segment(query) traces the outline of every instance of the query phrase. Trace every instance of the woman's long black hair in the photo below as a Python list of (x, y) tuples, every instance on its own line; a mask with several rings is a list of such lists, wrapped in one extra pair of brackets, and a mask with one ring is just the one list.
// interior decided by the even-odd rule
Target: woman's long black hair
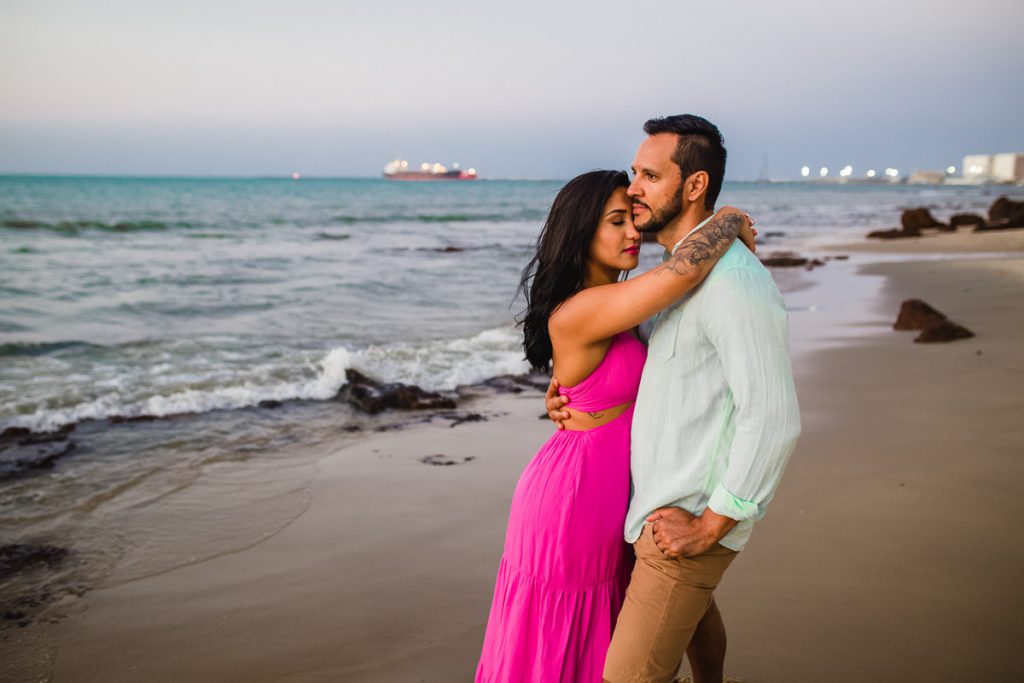
[(586, 261), (592, 239), (601, 220), (604, 206), (616, 188), (629, 186), (628, 176), (622, 171), (599, 170), (583, 174), (569, 181), (557, 194), (537, 242), (536, 253), (523, 270), (519, 290), (527, 301), (527, 308), (516, 320), (523, 327), (524, 339), (523, 346), (526, 359), (535, 370), (548, 373), (552, 358), (552, 345), (548, 330), (548, 319), (557, 306), (582, 289), (586, 272)]

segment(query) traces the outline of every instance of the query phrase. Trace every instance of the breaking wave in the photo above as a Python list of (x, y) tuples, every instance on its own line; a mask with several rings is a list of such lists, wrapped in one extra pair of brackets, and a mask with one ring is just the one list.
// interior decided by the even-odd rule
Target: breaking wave
[[(396, 343), (372, 346), (359, 350), (337, 347), (329, 350), (311, 366), (284, 366), (269, 374), (295, 378), (268, 382), (264, 373), (261, 380), (239, 374), (222, 379), (213, 387), (206, 378), (193, 377), (191, 382), (172, 389), (156, 387), (129, 389), (132, 381), (105, 382), (110, 391), (89, 400), (62, 407), (40, 407), (33, 411), (0, 419), (0, 431), (9, 427), (24, 427), (36, 432), (47, 432), (86, 420), (155, 418), (254, 407), (265, 401), (311, 400), (316, 401), (333, 399), (346, 382), (346, 370), (352, 367), (382, 382), (399, 382), (437, 391), (450, 391), (461, 385), (475, 384), (495, 376), (526, 373), (529, 369), (522, 357), (519, 334), (510, 326), (485, 331), (468, 338), (432, 341), (421, 344)], [(40, 345), (8, 344), (0, 348), (0, 353), (34, 355), (81, 347), (82, 341)]]

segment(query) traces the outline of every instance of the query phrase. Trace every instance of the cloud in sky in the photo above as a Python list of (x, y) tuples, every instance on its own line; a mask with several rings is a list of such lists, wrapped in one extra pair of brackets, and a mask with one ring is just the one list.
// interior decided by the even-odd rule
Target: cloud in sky
[(627, 167), (645, 118), (666, 113), (699, 112), (722, 126), (730, 149), (730, 177), (755, 178), (764, 156), (773, 175), (794, 176), (801, 164), (941, 168), (971, 152), (1024, 151), (1024, 90), (1019, 85), (1024, 63), (1018, 32), (1024, 21), (1024, 6), (1016, 0), (985, 0), (971, 4), (947, 0), (828, 3), (746, 1), (618, 3), (592, 2), (382, 1), (200, 2), (6, 0), (0, 7), (0, 93), (0, 171), (265, 175), (301, 170), (310, 175), (374, 175), (396, 153), (411, 160), (463, 161), (494, 177), (565, 177), (590, 167)]

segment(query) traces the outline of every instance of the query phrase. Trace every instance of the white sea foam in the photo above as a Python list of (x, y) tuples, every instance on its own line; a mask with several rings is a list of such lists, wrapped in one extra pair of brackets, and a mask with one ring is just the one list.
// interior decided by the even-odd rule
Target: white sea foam
[(86, 420), (115, 417), (166, 416), (254, 406), (265, 400), (290, 400), (294, 399), (321, 400), (332, 398), (345, 383), (345, 371), (349, 365), (349, 352), (344, 348), (336, 348), (327, 353), (317, 365), (315, 377), (304, 380), (264, 383), (249, 380), (227, 386), (199, 389), (184, 387), (165, 394), (157, 394), (144, 397), (131, 396), (128, 386), (132, 383), (121, 377), (93, 382), (94, 386), (110, 387), (112, 391), (94, 399), (61, 408), (40, 410), (5, 421), (4, 427), (13, 426), (26, 427), (36, 431), (52, 431), (64, 425)]
[(469, 338), (436, 341), (418, 345), (410, 344), (390, 344), (370, 347), (352, 354), (352, 366), (382, 381), (415, 384), (429, 390), (451, 390), (460, 385), (477, 383), (494, 376), (525, 373), (529, 369), (521, 350), (519, 333), (511, 326), (487, 330)]
[[(345, 372), (351, 366), (379, 381), (415, 384), (429, 390), (451, 390), (460, 385), (476, 383), (498, 375), (525, 373), (529, 368), (522, 358), (519, 333), (510, 326), (485, 331), (468, 338), (432, 341), (420, 344), (398, 343), (373, 346), (353, 351), (343, 347), (335, 347), (313, 363), (298, 362), (293, 365), (249, 364), (249, 376), (241, 376), (224, 368), (206, 373), (183, 373), (174, 375), (170, 386), (166, 374), (156, 384), (148, 368), (131, 377), (123, 375), (92, 380), (91, 386), (104, 392), (100, 396), (62, 407), (43, 408), (0, 421), (0, 429), (12, 426), (26, 427), (36, 431), (52, 431), (64, 425), (87, 420), (115, 417), (166, 416), (251, 407), (268, 400), (327, 400), (335, 396), (346, 381)], [(283, 375), (294, 379), (267, 381)], [(4, 405), (0, 409), (6, 411), (14, 406)]]

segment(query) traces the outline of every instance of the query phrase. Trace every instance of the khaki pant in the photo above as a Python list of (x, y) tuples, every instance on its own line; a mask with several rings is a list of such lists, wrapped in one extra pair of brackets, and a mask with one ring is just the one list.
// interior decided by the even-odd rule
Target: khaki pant
[(713, 594), (725, 571), (738, 553), (718, 544), (701, 556), (671, 559), (665, 556), (655, 543), (651, 524), (645, 524), (641, 535), (634, 544), (636, 560), (622, 610), (617, 621), (605, 664), (604, 679), (612, 683), (659, 683), (672, 681), (698, 624), (712, 602)]

